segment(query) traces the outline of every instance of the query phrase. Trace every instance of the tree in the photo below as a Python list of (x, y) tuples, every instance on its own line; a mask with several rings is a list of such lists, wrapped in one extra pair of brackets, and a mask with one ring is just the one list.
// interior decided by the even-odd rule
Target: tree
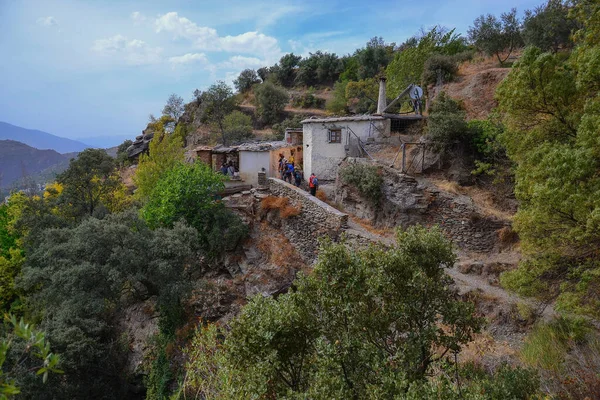
[(462, 104), (449, 97), (445, 92), (441, 92), (432, 104), (430, 110), (427, 127), (427, 137), (434, 150), (443, 154), (447, 154), (452, 147), (461, 142), (467, 146), (470, 144), (467, 139), (469, 132), (466, 121), (466, 113)]
[(202, 104), (202, 91), (198, 90), (200, 89), (196, 89), (193, 91), (193, 95), (194, 101), (198, 107), (199, 106)]
[(183, 139), (177, 135), (167, 135), (156, 132), (149, 145), (149, 153), (140, 155), (136, 171), (133, 180), (137, 187), (135, 197), (143, 202), (147, 201), (150, 194), (154, 189), (158, 182), (165, 172), (184, 159)]
[(263, 82), (265, 82), (270, 74), (270, 71), (269, 67), (262, 67), (257, 70), (257, 74)]
[(240, 74), (234, 81), (234, 85), (239, 93), (244, 93), (248, 91), (256, 84), (260, 83), (261, 81), (255, 70), (251, 69), (244, 69)]
[(403, 45), (403, 49), (397, 53), (386, 69), (388, 93), (391, 97), (399, 94), (410, 84), (416, 84), (420, 83), (422, 78), (426, 61), (435, 53), (446, 55), (455, 55), (466, 50), (463, 38), (453, 30), (448, 31), (441, 27), (436, 26), (419, 38), (410, 39)]
[(572, 43), (570, 37), (572, 33), (577, 27), (576, 21), (569, 17), (569, 7), (561, 0), (548, 0), (545, 5), (536, 7), (534, 10), (527, 10), (524, 17), (522, 33), (523, 39), (526, 45), (535, 46), (545, 51), (551, 51), (555, 53), (561, 48), (571, 47)]
[(252, 119), (251, 117), (239, 111), (236, 110), (226, 116), (223, 123), (225, 132), (228, 142), (239, 142), (250, 138), (253, 136)]
[(296, 82), (306, 86), (311, 86), (319, 84), (327, 85), (331, 84), (337, 80), (342, 69), (343, 65), (336, 55), (325, 52), (318, 51), (314, 53), (310, 53), (309, 57), (305, 58), (300, 61), (298, 71), (296, 77)]
[[(490, 14), (482, 15), (475, 19), (473, 26), (469, 28), (468, 32), (469, 38), (476, 47), (490, 56), (496, 56), (501, 66), (509, 57), (513, 50), (519, 46), (522, 42), (520, 31), (520, 24), (516, 14), (517, 12), (514, 7), (510, 12), (501, 14), (500, 20), (496, 17)], [(506, 57), (501, 58), (501, 54), (506, 51)]]
[(232, 90), (224, 81), (219, 81), (208, 88), (208, 90), (203, 93), (203, 99), (202, 103), (204, 108), (205, 108), (203, 118), (204, 122), (209, 122), (215, 125), (221, 133), (223, 144), (227, 146), (227, 140), (225, 136), (224, 121), (225, 117), (235, 109), (236, 101)]
[(284, 88), (277, 86), (268, 81), (255, 87), (255, 98), (257, 109), (257, 113), (262, 121), (268, 124), (272, 124), (278, 121), (285, 107), (289, 101), (289, 96), (287, 92)]
[[(14, 315), (5, 315), (5, 324), (10, 326), (7, 333), (3, 334), (0, 340), (0, 398), (7, 399), (21, 393), (21, 389), (17, 385), (17, 379), (19, 375), (30, 374), (33, 370), (37, 376), (42, 375), (42, 380), (45, 384), (50, 373), (60, 374), (64, 372), (58, 368), (60, 360), (59, 356), (51, 352), (50, 345), (47, 340), (44, 332), (36, 330), (34, 326), (25, 322), (22, 318), (18, 320)], [(16, 341), (22, 341), (21, 346), (16, 346)], [(11, 354), (16, 352), (15, 347), (19, 347), (18, 354)]]
[(57, 176), (57, 182), (65, 187), (60, 197), (64, 203), (70, 205), (70, 212), (73, 216), (78, 217), (91, 216), (102, 207), (112, 192), (116, 190), (121, 184), (115, 170), (115, 164), (114, 159), (107, 154), (105, 150), (99, 149), (86, 149), (75, 158), (70, 161), (69, 166), (65, 171)]
[(363, 79), (374, 78), (385, 69), (393, 57), (395, 44), (393, 43), (387, 45), (381, 37), (374, 37), (369, 40), (364, 48), (356, 51), (354, 57), (356, 58), (358, 66), (357, 73), (357, 79)]
[(147, 204), (141, 209), (141, 214), (151, 227), (172, 227), (178, 220), (182, 219), (198, 230), (198, 238), (201, 247), (209, 257), (216, 257), (226, 250), (233, 250), (246, 234), (246, 228), (238, 217), (225, 208), (222, 203), (214, 201), (216, 197), (224, 188), (224, 176), (213, 171), (211, 167), (199, 161), (192, 164), (179, 162), (167, 171), (160, 179), (150, 195)]
[(302, 57), (294, 55), (292, 52), (283, 56), (280, 60), (278, 66), (274, 72), (275, 72), (278, 81), (282, 86), (287, 87), (291, 87), (295, 80), (296, 68)]
[(347, 100), (346, 106), (355, 113), (363, 114), (366, 113), (372, 113), (376, 111), (379, 86), (377, 82), (373, 77), (369, 79), (361, 80), (357, 82), (349, 82), (346, 86), (346, 92), (345, 97)]
[[(207, 382), (219, 382), (219, 394), (237, 393), (239, 397), (345, 398), (398, 398), (414, 385), (423, 383), (434, 365), (440, 365), (445, 355), (459, 352), (462, 344), (467, 343), (482, 321), (473, 316), (473, 306), (458, 300), (444, 269), (453, 266), (455, 259), (451, 246), (438, 229), (429, 230), (415, 226), (405, 232), (399, 232), (396, 245), (391, 250), (376, 247), (356, 252), (341, 244), (324, 243), (313, 273), (299, 277), (294, 290), (275, 299), (256, 295), (233, 322), (223, 344), (217, 347), (206, 341), (200, 341), (203, 347), (216, 353), (216, 358), (207, 359), (196, 353), (196, 360), (202, 360), (204, 366), (193, 364), (192, 368), (199, 368), (208, 373), (192, 378), (207, 393), (216, 390)], [(214, 329), (208, 333), (216, 340)]]
[(133, 143), (133, 141), (129, 140), (125, 140), (124, 142), (120, 144), (117, 148), (117, 153), (116, 160), (117, 164), (121, 167), (123, 167), (127, 166), (131, 164), (131, 160), (130, 162), (127, 152), (127, 150)]
[(167, 102), (162, 111), (162, 114), (169, 116), (176, 124), (184, 111), (184, 102), (183, 98), (175, 94), (171, 94), (168, 99)]
[(44, 397), (39, 393), (30, 393), (27, 398), (127, 398), (126, 377), (122, 374), (124, 349), (114, 325), (117, 314), (127, 304), (156, 297), (158, 309), (162, 311), (166, 305), (178, 304), (185, 299), (191, 288), (191, 276), (200, 272), (197, 231), (184, 223), (175, 223), (172, 229), (150, 230), (134, 209), (122, 214), (112, 214), (103, 219), (89, 218), (74, 227), (45, 230), (29, 254), (23, 272), (21, 287), (28, 295), (28, 303), (35, 314), (41, 320), (40, 327), (49, 335), (56, 350), (61, 356), (65, 376), (44, 388)]
[(600, 112), (597, 57), (600, 52), (600, 6), (597, 2), (583, 1), (572, 10), (582, 28), (575, 33), (576, 47), (566, 60), (562, 54), (545, 53), (535, 48), (528, 48), (514, 68), (497, 90), (500, 110), (504, 112), (506, 128), (503, 138), (509, 156), (516, 165), (515, 171), (516, 183), (515, 193), (521, 204), (513, 224), (521, 239), (521, 248), (526, 256), (518, 269), (502, 276), (502, 284), (523, 294), (538, 296), (546, 301), (556, 300), (560, 308), (598, 318), (600, 307), (600, 296), (597, 289), (600, 284), (600, 261), (597, 250), (600, 243), (600, 189), (600, 181), (598, 176), (600, 147), (598, 143)]

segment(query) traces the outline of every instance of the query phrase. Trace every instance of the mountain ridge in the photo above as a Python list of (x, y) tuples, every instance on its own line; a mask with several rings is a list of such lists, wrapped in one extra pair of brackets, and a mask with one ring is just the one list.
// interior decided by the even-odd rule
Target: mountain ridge
[(76, 152), (82, 151), (87, 148), (92, 147), (84, 143), (71, 139), (61, 137), (40, 130), (23, 128), (6, 122), (0, 121), (0, 140), (7, 140), (16, 141), (22, 143), (39, 150), (53, 150), (61, 154)]

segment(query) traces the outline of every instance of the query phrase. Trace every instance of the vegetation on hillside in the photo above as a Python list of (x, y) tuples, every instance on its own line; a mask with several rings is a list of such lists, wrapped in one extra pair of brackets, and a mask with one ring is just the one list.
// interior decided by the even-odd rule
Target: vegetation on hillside
[[(410, 83), (438, 84), (453, 80), (459, 63), (473, 56), (475, 49), (491, 54), (507, 67), (511, 50), (522, 43), (528, 45), (496, 93), (500, 107), (487, 120), (467, 120), (463, 104), (442, 92), (431, 104), (426, 136), (436, 151), (449, 155), (462, 146), (478, 179), (514, 179), (519, 208), (514, 224), (525, 256), (518, 269), (502, 274), (501, 283), (507, 288), (557, 304), (557, 311), (597, 319), (600, 315), (599, 203), (600, 117), (600, 7), (595, 0), (549, 1), (517, 20), (515, 12), (477, 18), (466, 39), (454, 31), (436, 27), (397, 45), (376, 37), (349, 56), (316, 51), (305, 58), (289, 53), (273, 66), (243, 71), (235, 81), (239, 95), (221, 81), (202, 92), (196, 89), (191, 104), (172, 94), (159, 118), (152, 118), (146, 131), (154, 134), (148, 153), (140, 156), (134, 178), (136, 193), (129, 193), (118, 177), (118, 168), (126, 166), (127, 142), (120, 146), (116, 161), (101, 150), (84, 150), (40, 196), (17, 191), (0, 208), (0, 309), (15, 316), (0, 326), (0, 397), (20, 393), (26, 398), (122, 398), (131, 395), (125, 367), (130, 340), (117, 325), (127, 307), (141, 303), (160, 322), (148, 358), (142, 366), (147, 399), (162, 399), (174, 395), (202, 398), (289, 398), (526, 399), (545, 394), (576, 398), (597, 394), (598, 337), (588, 323), (571, 316), (535, 326), (519, 354), (527, 368), (501, 365), (490, 371), (476, 364), (457, 362), (463, 348), (483, 326), (472, 305), (458, 297), (445, 270), (457, 262), (451, 245), (436, 228), (415, 227), (397, 233), (397, 243), (389, 248), (350, 249), (346, 243), (323, 243), (313, 272), (300, 275), (288, 292), (275, 297), (254, 296), (227, 327), (198, 321), (187, 312), (193, 283), (223, 269), (223, 260), (242, 245), (249, 231), (241, 219), (218, 200), (226, 178), (200, 162), (184, 163), (184, 148), (196, 123), (211, 127), (219, 141), (228, 144), (251, 137), (253, 128), (272, 127), (278, 134), (302, 118), (285, 112), (290, 99), (287, 89), (301, 86), (308, 90), (293, 99), (299, 107), (321, 106), (318, 88), (334, 86), (328, 110), (338, 113), (373, 111), (379, 75), (386, 73), (392, 97)], [(379, 168), (359, 164), (342, 169), (342, 179), (376, 204), (382, 193)], [(199, 329), (191, 342), (181, 328), (185, 324)], [(187, 360), (173, 356), (182, 345), (186, 348)], [(239, 105), (254, 102), (257, 117)]]

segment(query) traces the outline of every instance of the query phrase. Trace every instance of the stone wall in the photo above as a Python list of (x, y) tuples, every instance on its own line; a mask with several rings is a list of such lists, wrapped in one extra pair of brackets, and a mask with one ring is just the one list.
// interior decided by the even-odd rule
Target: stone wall
[[(440, 226), (448, 238), (452, 240), (459, 249), (476, 252), (487, 252), (494, 249), (499, 241), (497, 231), (504, 226), (508, 226), (509, 222), (485, 215), (469, 197), (446, 192), (424, 179), (409, 176), (391, 168), (380, 166), (383, 176), (382, 195), (378, 205), (371, 204), (361, 196), (355, 188), (344, 184), (338, 179), (335, 192), (335, 201), (343, 206), (346, 211), (360, 218), (369, 220), (379, 227), (393, 227), (400, 226), (405, 227), (416, 224), (427, 226), (436, 224)], [(368, 163), (368, 161), (360, 159), (350, 159), (349, 162)]]
[(268, 217), (271, 223), (279, 224), (280, 228), (288, 239), (296, 248), (307, 262), (312, 262), (316, 258), (318, 249), (318, 238), (325, 236), (335, 241), (339, 239), (341, 234), (347, 227), (348, 215), (332, 207), (301, 189), (275, 178), (269, 178), (269, 192), (273, 196), (290, 198), (290, 203), (301, 208), (301, 213), (296, 216), (285, 218), (274, 221), (274, 216)]

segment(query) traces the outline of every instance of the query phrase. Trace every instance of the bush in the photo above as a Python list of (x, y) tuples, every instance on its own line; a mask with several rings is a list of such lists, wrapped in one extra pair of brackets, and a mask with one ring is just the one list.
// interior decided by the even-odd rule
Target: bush
[(296, 216), (300, 214), (302, 209), (301, 204), (296, 206), (290, 204), (290, 199), (286, 197), (280, 197), (268, 196), (261, 201), (261, 207), (266, 210), (271, 210), (275, 209), (279, 210), (279, 214), (282, 219), (287, 219), (287, 218)]
[(458, 67), (456, 57), (447, 55), (435, 54), (428, 58), (424, 65), (424, 69), (422, 77), (422, 81), (424, 85), (451, 82), (458, 72)]
[(226, 139), (228, 143), (233, 142), (239, 142), (253, 137), (252, 121), (251, 117), (239, 111), (235, 110), (229, 114), (224, 118), (223, 125)]
[(273, 124), (272, 128), (275, 134), (275, 140), (282, 140), (284, 137), (286, 127), (287, 128), (301, 128), (302, 126), (301, 122), (305, 117), (301, 115), (295, 114), (291, 118), (287, 118), (281, 122), (276, 124)]
[(207, 165), (198, 161), (193, 164), (179, 163), (164, 174), (157, 184), (155, 190), (150, 194), (148, 202), (141, 210), (141, 214), (151, 227), (171, 227), (182, 218), (199, 232), (198, 238), (201, 247), (209, 258), (217, 257), (225, 251), (234, 249), (237, 245), (247, 234), (247, 228), (237, 216), (225, 208), (223, 204), (216, 201), (216, 196), (224, 187), (223, 181), (225, 177), (215, 172)]
[(302, 95), (298, 97), (292, 98), (292, 104), (294, 107), (305, 108), (323, 108), (325, 104), (325, 99), (320, 98), (309, 92)]
[(260, 83), (261, 81), (258, 75), (255, 70), (249, 69), (244, 69), (240, 74), (237, 79), (234, 80), (234, 85), (239, 93), (244, 93), (251, 89), (253, 85)]
[(430, 107), (430, 114), (427, 123), (427, 137), (433, 150), (443, 154), (447, 154), (453, 145), (459, 142), (468, 143), (469, 130), (466, 121), (466, 114), (462, 104), (447, 96), (445, 92), (441, 92)]
[(283, 88), (268, 81), (256, 86), (254, 91), (255, 95), (255, 100), (257, 108), (257, 113), (263, 123), (272, 124), (278, 121), (283, 111), (289, 100), (288, 92)]
[(349, 164), (340, 170), (340, 175), (343, 182), (356, 187), (360, 194), (369, 200), (373, 205), (377, 205), (379, 203), (381, 196), (381, 189), (383, 182), (382, 174), (379, 167), (355, 163), (353, 164)]

